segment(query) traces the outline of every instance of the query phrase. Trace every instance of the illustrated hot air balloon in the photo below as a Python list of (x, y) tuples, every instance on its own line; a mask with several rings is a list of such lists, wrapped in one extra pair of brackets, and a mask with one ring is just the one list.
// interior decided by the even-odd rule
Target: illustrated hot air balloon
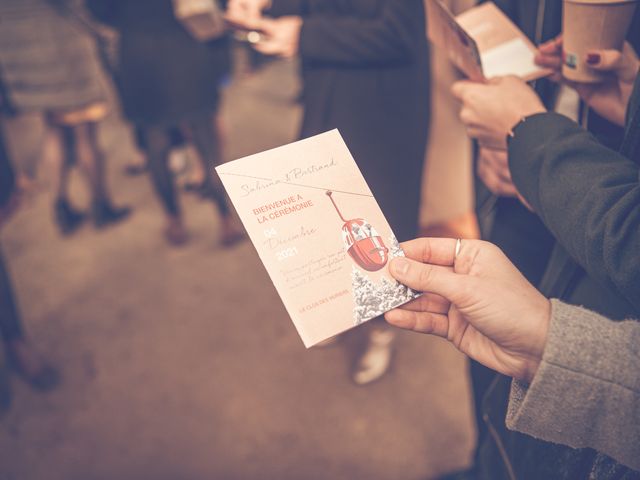
[(332, 196), (332, 191), (325, 192), (333, 204), (340, 218), (344, 223), (342, 227), (342, 234), (344, 245), (352, 259), (363, 269), (371, 272), (379, 270), (385, 266), (388, 260), (388, 250), (380, 236), (370, 223), (361, 218), (355, 218), (348, 221), (343, 217)]

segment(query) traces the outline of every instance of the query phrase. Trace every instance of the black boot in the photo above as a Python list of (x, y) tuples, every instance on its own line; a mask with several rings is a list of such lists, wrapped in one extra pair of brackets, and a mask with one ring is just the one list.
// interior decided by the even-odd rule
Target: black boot
[(93, 217), (95, 228), (101, 228), (118, 223), (128, 217), (132, 211), (130, 207), (121, 207), (119, 208), (113, 207), (108, 201), (104, 200), (102, 201), (94, 202), (93, 207)]
[(55, 220), (62, 235), (69, 235), (76, 231), (81, 226), (85, 219), (85, 215), (82, 211), (75, 210), (65, 198), (60, 198), (55, 202), (54, 209)]

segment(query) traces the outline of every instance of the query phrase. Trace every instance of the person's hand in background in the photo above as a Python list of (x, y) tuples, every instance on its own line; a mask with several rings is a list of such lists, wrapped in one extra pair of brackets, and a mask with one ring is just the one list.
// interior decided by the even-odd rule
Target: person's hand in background
[(575, 89), (586, 104), (603, 117), (619, 125), (624, 125), (626, 111), (635, 79), (640, 68), (640, 62), (636, 53), (629, 43), (625, 42), (622, 51), (612, 50), (593, 50), (588, 52), (585, 61), (592, 69), (611, 74), (601, 83), (581, 83), (568, 81), (562, 77), (561, 72), (563, 61), (562, 38), (559, 37), (541, 45), (535, 58), (536, 63), (541, 66), (552, 69), (555, 73), (551, 77), (554, 81), (563, 82)]
[(253, 47), (262, 54), (278, 56), (285, 58), (289, 58), (295, 56), (298, 52), (300, 33), (303, 21), (301, 17), (297, 16), (285, 16), (274, 19), (264, 18), (257, 23), (257, 29), (263, 33), (262, 39)]
[(407, 258), (393, 258), (389, 269), (392, 276), (405, 285), (425, 293), (417, 299), (385, 314), (386, 322), (401, 328), (444, 337), (463, 353), (486, 366), (511, 377), (529, 382), (533, 379), (543, 354), (550, 318), (550, 302), (529, 283), (502, 252), (499, 248), (490, 243), (477, 240), (463, 240), (458, 255), (455, 255), (456, 243), (455, 239), (421, 238), (401, 244)]
[(228, 0), (225, 18), (228, 22), (235, 26), (251, 30), (256, 29), (258, 24), (262, 18), (262, 12), (271, 7), (271, 0)]
[(508, 154), (506, 150), (481, 147), (478, 152), (477, 169), (477, 173), (479, 177), (488, 189), (496, 196), (511, 197), (516, 197), (518, 193), (512, 181), (508, 163)]
[(481, 146), (494, 149), (506, 149), (506, 138), (516, 124), (523, 118), (532, 114), (546, 112), (545, 108), (535, 91), (522, 80), (515, 76), (495, 77), (484, 84), (465, 80), (454, 83), (452, 87), (452, 94), (462, 102), (460, 117), (465, 126), (470, 137), (478, 140)]

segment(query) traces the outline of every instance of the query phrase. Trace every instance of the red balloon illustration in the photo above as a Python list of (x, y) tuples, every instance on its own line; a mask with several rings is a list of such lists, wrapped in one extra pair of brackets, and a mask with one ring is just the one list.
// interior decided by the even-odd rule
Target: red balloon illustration
[(345, 247), (353, 260), (363, 269), (371, 272), (379, 270), (385, 266), (388, 260), (388, 249), (380, 236), (370, 223), (361, 218), (355, 218), (348, 221), (343, 217), (332, 196), (333, 191), (327, 191), (326, 194), (330, 199), (334, 206), (340, 218), (344, 223), (342, 227), (342, 235)]

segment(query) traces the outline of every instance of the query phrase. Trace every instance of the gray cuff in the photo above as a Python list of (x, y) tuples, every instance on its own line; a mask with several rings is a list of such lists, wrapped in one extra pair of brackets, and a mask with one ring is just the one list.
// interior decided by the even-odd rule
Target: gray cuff
[(542, 361), (531, 384), (513, 380), (506, 419), (506, 427), (534, 437), (579, 448), (588, 447), (598, 450), (635, 469), (640, 469), (640, 357), (638, 349), (640, 344), (640, 325), (637, 321), (613, 322), (593, 312), (552, 299), (552, 312), (547, 341)]

